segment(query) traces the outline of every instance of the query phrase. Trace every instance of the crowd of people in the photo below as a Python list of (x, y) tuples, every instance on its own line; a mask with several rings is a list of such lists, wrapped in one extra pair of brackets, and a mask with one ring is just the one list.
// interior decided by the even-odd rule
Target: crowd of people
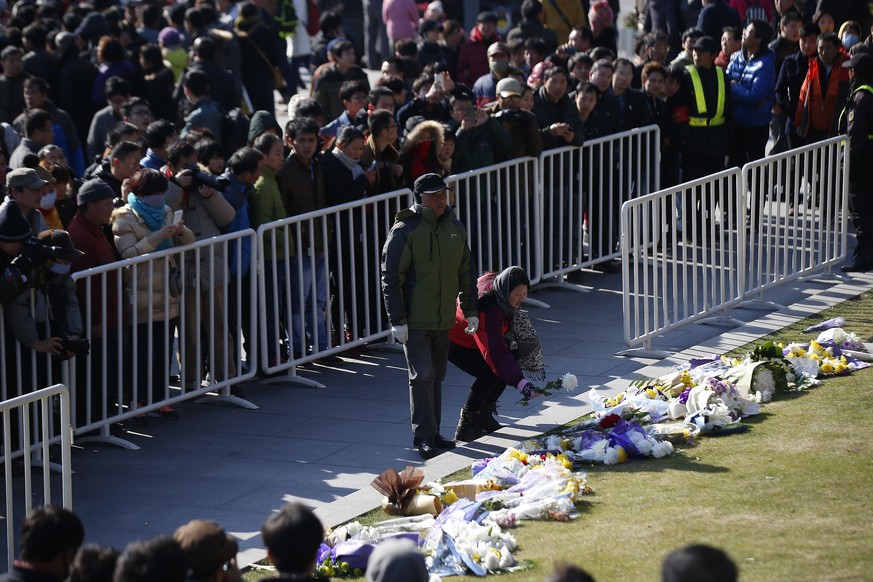
[[(23, 519), (19, 540), (19, 557), (11, 571), (0, 576), (0, 582), (189, 582), (239, 582), (242, 577), (237, 561), (238, 543), (221, 525), (211, 520), (195, 519), (177, 528), (172, 535), (161, 534), (146, 540), (131, 542), (121, 551), (113, 547), (85, 543), (85, 526), (74, 512), (57, 506), (46, 506), (34, 510)], [(316, 567), (316, 560), (326, 536), (322, 523), (310, 508), (297, 502), (287, 504), (267, 518), (260, 531), (269, 562), (275, 569), (275, 574), (268, 574), (260, 580), (312, 580)], [(723, 550), (705, 545), (696, 544), (680, 548), (668, 554), (662, 563), (661, 580), (665, 582), (736, 582), (739, 569)], [(366, 560), (365, 582), (428, 582), (431, 578), (423, 555), (415, 543), (404, 538), (381, 540)], [(560, 562), (546, 578), (544, 582), (593, 582), (594, 578), (580, 567)]]
[[(250, 242), (243, 241), (114, 276), (73, 285), (69, 274), (251, 228), (418, 184), (421, 178), (437, 179), (652, 124), (659, 126), (662, 188), (848, 132), (851, 144), (850, 199), (858, 243), (846, 272), (873, 269), (870, 124), (873, 99), (873, 36), (861, 41), (872, 20), (864, 3), (799, 0), (704, 0), (695, 15), (694, 3), (642, 2), (637, 10), (643, 35), (633, 59), (616, 56), (617, 3), (523, 0), (517, 25), (500, 36), (501, 16), (485, 10), (468, 33), (434, 1), (421, 14), (410, 0), (368, 1), (364, 16), (379, 8), (386, 27), (364, 27), (366, 65), (381, 72), (372, 87), (339, 6), (332, 3), (203, 0), (166, 5), (95, 0), (93, 4), (15, 3), (0, 15), (0, 123), (0, 170), (5, 198), (0, 210), (0, 263), (4, 312), (16, 322), (6, 328), (5, 346), (24, 345), (23, 366), (37, 353), (65, 357), (83, 353), (84, 329), (91, 328), (92, 385), (121, 383), (132, 408), (166, 399), (173, 336), (180, 336), (181, 385), (185, 390), (234, 377), (249, 350), (248, 283), (252, 275)], [(306, 236), (301, 250), (278, 229), (265, 246), (266, 320), (293, 323), (266, 326), (269, 366), (372, 333), (360, 321), (385, 321), (398, 328), (409, 307), (389, 281), (384, 307), (374, 285), (367, 295), (335, 282), (362, 280), (364, 219), (343, 222), (346, 231)], [(547, 216), (573, 221), (548, 210), (558, 197), (581, 199), (591, 258), (602, 272), (618, 270), (610, 259), (617, 243), (614, 219), (622, 195), (586, 191), (578, 172), (568, 177), (557, 171), (545, 176)], [(717, 218), (704, 197), (688, 195), (678, 210), (677, 233), (692, 241), (704, 238)], [(468, 403), (457, 433), (469, 438), (494, 425), (484, 415), (496, 398), (483, 392)], [(152, 349), (136, 351), (140, 379), (113, 373), (118, 347), (133, 340)], [(597, 172), (618, 172), (639, 152), (627, 148), (622, 155), (601, 156)], [(509, 265), (473, 265), (458, 289), (474, 299), (478, 268), (499, 272)], [(760, 212), (722, 205), (717, 210), (736, 220), (760, 221)], [(476, 185), (447, 194), (434, 210), (477, 195)], [(388, 230), (367, 234), (386, 246), (383, 270), (395, 255)], [(289, 100), (286, 127), (276, 122), (276, 93)], [(546, 224), (544, 236), (552, 237), (577, 230)], [(200, 335), (214, 340), (208, 359), (198, 348)], [(290, 276), (292, 297), (273, 291)], [(462, 314), (473, 336), (473, 303)], [(312, 70), (308, 89), (301, 85), (300, 67)], [(211, 305), (210, 317), (198, 317), (194, 304)], [(425, 427), (415, 439), (443, 439)], [(179, 418), (171, 406), (157, 411), (165, 419)], [(47, 301), (29, 302), (34, 287)], [(467, 248), (479, 233), (466, 233)], [(81, 419), (86, 398), (77, 399)], [(563, 268), (567, 257), (550, 258)], [(94, 397), (92, 414), (103, 404)]]

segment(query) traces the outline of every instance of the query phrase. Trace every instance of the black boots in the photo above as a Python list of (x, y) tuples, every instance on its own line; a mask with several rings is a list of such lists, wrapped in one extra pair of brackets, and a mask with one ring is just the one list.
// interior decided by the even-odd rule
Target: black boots
[(856, 247), (855, 251), (850, 261), (842, 266), (841, 269), (844, 272), (865, 272), (873, 270), (873, 250), (865, 248)]
[(488, 434), (499, 430), (504, 427), (494, 418), (497, 414), (497, 409), (496, 402), (486, 402), (479, 411), (476, 416), (476, 422), (483, 433)]
[(460, 416), (455, 435), (455, 440), (467, 442), (476, 440), (483, 434), (476, 421), (476, 414), (465, 406), (460, 410)]

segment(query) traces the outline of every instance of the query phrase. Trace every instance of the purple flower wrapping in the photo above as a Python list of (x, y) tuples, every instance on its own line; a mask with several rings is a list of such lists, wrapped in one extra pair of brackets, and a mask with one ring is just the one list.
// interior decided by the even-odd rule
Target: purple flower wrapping
[(631, 456), (639, 456), (640, 452), (629, 435), (633, 432), (638, 432), (645, 436), (645, 432), (638, 424), (622, 420), (615, 426), (609, 436), (611, 446), (620, 446)]

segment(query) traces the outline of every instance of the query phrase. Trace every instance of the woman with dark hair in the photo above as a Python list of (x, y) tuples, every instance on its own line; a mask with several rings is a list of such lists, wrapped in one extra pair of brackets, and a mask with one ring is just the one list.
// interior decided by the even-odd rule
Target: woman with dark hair
[[(135, 320), (134, 330), (136, 341), (135, 353), (137, 372), (132, 388), (133, 402), (139, 407), (166, 399), (173, 331), (179, 326), (179, 296), (181, 291), (179, 281), (173, 281), (177, 263), (174, 255), (139, 264), (124, 271), (124, 286), (128, 304), (133, 305)], [(117, 251), (125, 259), (194, 243), (195, 235), (182, 221), (174, 222), (173, 212), (165, 203), (165, 195), (168, 185), (168, 179), (158, 171), (148, 168), (137, 170), (130, 180), (127, 204), (113, 212), (111, 223)], [(171, 406), (163, 406), (157, 410), (162, 418), (175, 420), (180, 416)], [(138, 417), (141, 423), (145, 417)]]
[(512, 385), (529, 399), (539, 395), (528, 388), (529, 379), (544, 380), (544, 366), (538, 337), (527, 316), (520, 308), (529, 291), (530, 283), (529, 277), (521, 267), (511, 266), (500, 273), (488, 272), (478, 278), (479, 322), (477, 331), (472, 335), (465, 333), (468, 323), (459, 305), (456, 315), (456, 324), (450, 331), (449, 361), (475, 378), (461, 412), (455, 435), (456, 440), (469, 441), (500, 429), (501, 425), (493, 418), (497, 401), (507, 385)]

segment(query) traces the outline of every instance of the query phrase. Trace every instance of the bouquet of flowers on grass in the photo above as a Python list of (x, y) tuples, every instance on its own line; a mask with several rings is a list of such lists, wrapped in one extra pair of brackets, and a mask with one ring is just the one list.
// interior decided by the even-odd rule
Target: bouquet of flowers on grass
[(544, 387), (539, 387), (531, 383), (527, 383), (521, 391), (523, 398), (517, 402), (524, 406), (528, 406), (533, 398), (540, 396), (550, 397), (556, 391), (563, 389), (570, 391), (574, 390), (578, 385), (578, 381), (575, 375), (566, 372), (561, 378), (547, 382)]
[[(508, 509), (512, 511), (495, 514), (500, 524), (510, 513), (512, 523), (517, 519), (549, 519), (565, 521), (575, 516), (574, 502), (582, 495), (591, 494), (584, 473), (572, 473), (572, 464), (564, 454), (555, 455), (532, 452), (526, 455), (531, 468), (516, 484), (504, 490), (490, 490), (481, 492), (476, 495), (476, 500), (485, 502), (491, 510)], [(525, 455), (526, 453), (513, 449), (518, 454)]]
[(484, 521), (488, 514), (479, 502), (462, 499), (442, 512), (428, 532), (422, 548), (425, 553), (429, 572), (442, 576), (465, 575), (469, 572), (482, 577), (494, 571), (508, 570), (517, 564), (512, 552), (516, 549), (517, 544), (514, 536), (503, 531), (500, 526)]
[(750, 397), (759, 403), (765, 403), (771, 401), (774, 394), (787, 391), (790, 385), (794, 386), (795, 375), (790, 364), (784, 357), (782, 348), (770, 341), (757, 345), (748, 353), (743, 361), (728, 371), (725, 377), (734, 383), (742, 396)]

